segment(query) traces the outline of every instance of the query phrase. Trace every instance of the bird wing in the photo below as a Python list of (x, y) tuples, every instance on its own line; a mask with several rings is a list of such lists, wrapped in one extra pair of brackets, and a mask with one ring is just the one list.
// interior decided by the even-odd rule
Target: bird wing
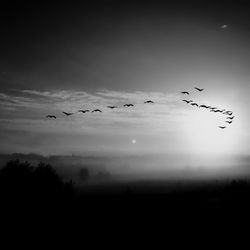
[(195, 88), (196, 90), (200, 91), (204, 90), (203, 89), (196, 87)]

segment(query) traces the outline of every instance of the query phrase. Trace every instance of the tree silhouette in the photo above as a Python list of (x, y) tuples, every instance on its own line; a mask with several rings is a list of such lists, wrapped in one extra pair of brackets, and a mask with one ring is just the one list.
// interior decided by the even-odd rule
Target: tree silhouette
[(73, 182), (64, 182), (52, 167), (51, 165), (47, 164), (41, 163), (36, 167), (31, 166), (29, 162), (21, 162), (18, 160), (8, 162), (4, 168), (0, 172), (0, 197), (10, 200), (19, 201), (38, 201), (42, 202), (62, 200), (73, 196)]

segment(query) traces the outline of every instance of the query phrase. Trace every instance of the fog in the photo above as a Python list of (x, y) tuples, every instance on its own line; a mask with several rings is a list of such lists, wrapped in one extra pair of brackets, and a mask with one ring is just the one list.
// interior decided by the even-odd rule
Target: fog
[[(9, 160), (19, 159), (22, 161), (28, 161), (34, 165), (40, 162), (50, 163), (63, 178), (67, 180), (72, 179), (78, 185), (86, 185), (103, 183), (144, 180), (164, 180), (168, 181), (177, 180), (222, 180), (242, 178), (247, 179), (250, 175), (250, 155), (212, 156), (186, 155), (165, 155), (161, 154), (135, 155), (120, 155), (114, 157), (110, 155), (89, 156), (78, 156), (74, 155), (68, 156), (44, 156), (32, 154), (22, 155), (24, 154), (13, 154), (11, 155), (1, 155), (1, 167)], [(85, 180), (80, 179), (80, 169), (88, 169), (89, 173), (89, 178)]]

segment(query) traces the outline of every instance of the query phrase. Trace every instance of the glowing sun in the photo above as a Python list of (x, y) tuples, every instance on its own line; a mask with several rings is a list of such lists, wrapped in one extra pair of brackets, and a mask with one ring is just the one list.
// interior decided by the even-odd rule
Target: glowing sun
[(136, 142), (136, 139), (132, 139), (132, 144), (136, 144), (137, 140)]
[[(197, 110), (187, 117), (185, 124), (185, 132), (188, 146), (188, 150), (193, 153), (200, 154), (216, 154), (227, 153), (232, 154), (235, 150), (235, 143), (237, 140), (237, 133), (235, 133), (235, 127), (234, 125), (235, 121), (231, 124), (226, 123), (226, 115), (212, 113), (205, 110)], [(226, 126), (226, 129), (220, 129), (219, 126)]]

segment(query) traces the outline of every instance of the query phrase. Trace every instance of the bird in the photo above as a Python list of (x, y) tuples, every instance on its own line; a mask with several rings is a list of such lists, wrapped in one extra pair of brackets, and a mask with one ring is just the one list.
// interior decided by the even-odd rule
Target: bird
[(106, 106), (111, 109), (117, 108), (117, 106)]
[(56, 116), (52, 115), (47, 115), (46, 118), (52, 118), (56, 119)]
[(154, 102), (150, 100), (146, 101), (145, 100), (144, 104), (148, 103), (152, 103), (153, 105)]
[(205, 89), (203, 89), (196, 87), (194, 88), (199, 91), (200, 91), (200, 92), (204, 90)]
[(193, 100), (187, 100), (183, 99), (185, 100), (181, 100), (187, 103), (188, 104), (191, 102), (193, 102)]
[(227, 127), (225, 126), (217, 126), (221, 129), (225, 129)]
[(189, 95), (189, 92), (185, 91), (180, 92), (183, 94), (185, 94)]
[(233, 117), (228, 117), (225, 119), (232, 119), (230, 120), (234, 119), (234, 115)]
[(103, 112), (99, 109), (96, 109), (92, 111), (92, 113), (95, 112)]
[(122, 105), (125, 107), (135, 106), (132, 104), (124, 104), (126, 105)]
[(198, 107), (209, 108), (209, 107), (205, 105), (201, 105)]
[(225, 121), (230, 124), (232, 123), (232, 119), (231, 121)]
[(234, 113), (231, 111), (226, 111), (222, 114), (230, 115), (230, 116)]
[(67, 116), (73, 115), (73, 113), (61, 112), (63, 113)]
[(225, 109), (222, 110), (218, 109), (214, 111), (217, 112), (223, 113), (223, 112)]
[(196, 107), (200, 106), (196, 103), (191, 103), (192, 106), (198, 106)]
[(88, 110), (78, 110), (78, 112), (80, 112), (85, 113), (90, 111)]

